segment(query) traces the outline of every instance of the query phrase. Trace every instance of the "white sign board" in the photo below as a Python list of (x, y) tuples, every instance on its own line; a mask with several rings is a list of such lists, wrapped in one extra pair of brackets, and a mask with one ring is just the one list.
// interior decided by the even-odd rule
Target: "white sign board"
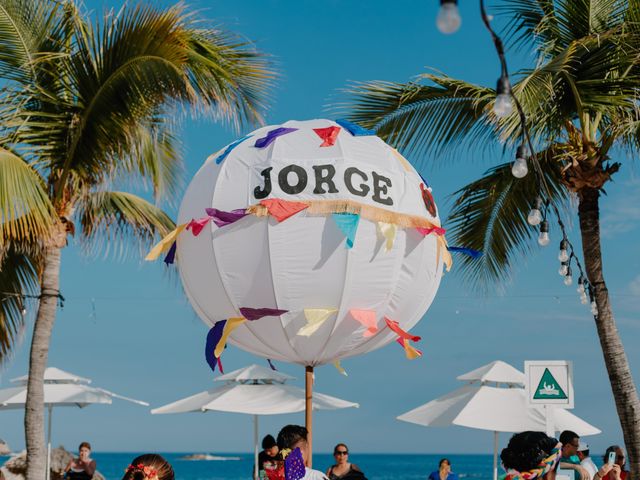
[(570, 409), (574, 407), (573, 375), (572, 362), (568, 361), (525, 361), (525, 389), (528, 406), (551, 405), (557, 407)]

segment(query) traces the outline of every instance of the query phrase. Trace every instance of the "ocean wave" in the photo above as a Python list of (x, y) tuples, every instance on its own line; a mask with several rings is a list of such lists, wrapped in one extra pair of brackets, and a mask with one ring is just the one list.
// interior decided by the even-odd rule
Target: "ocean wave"
[(192, 461), (237, 461), (241, 460), (241, 457), (233, 456), (219, 456), (208, 454), (194, 454), (192, 455), (187, 455), (179, 458), (179, 460)]

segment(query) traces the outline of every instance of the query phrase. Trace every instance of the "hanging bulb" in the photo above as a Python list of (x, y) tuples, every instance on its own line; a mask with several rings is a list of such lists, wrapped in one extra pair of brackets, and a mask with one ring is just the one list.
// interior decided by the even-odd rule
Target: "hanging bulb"
[(580, 296), (580, 300), (583, 305), (586, 305), (588, 302), (588, 298), (585, 292), (583, 291)]
[(540, 246), (546, 246), (549, 244), (550, 240), (548, 232), (549, 230), (549, 224), (547, 220), (544, 220), (541, 224), (539, 238), (538, 237), (538, 242)]
[(560, 251), (558, 257), (558, 258), (561, 262), (565, 262), (569, 260), (568, 250), (569, 244), (566, 238), (561, 241), (560, 246)]
[(528, 151), (525, 145), (519, 145), (517, 149), (516, 158), (514, 162), (511, 170), (514, 177), (518, 178), (522, 178), (526, 176), (528, 172), (526, 157), (528, 156)]
[(534, 207), (530, 211), (527, 218), (528, 223), (533, 226), (537, 226), (543, 219), (541, 211), (542, 203), (542, 199), (538, 196), (535, 201)]
[(503, 75), (499, 79), (497, 83), (496, 92), (497, 95), (493, 107), (493, 113), (499, 118), (503, 118), (509, 115), (513, 109), (513, 105), (511, 97), (511, 89), (508, 77)]
[(573, 282), (573, 277), (572, 279), (571, 271), (570, 267), (568, 267), (567, 272), (567, 274), (564, 279), (564, 284), (567, 286), (571, 286)]
[(568, 269), (568, 264), (565, 262), (561, 262), (561, 265), (558, 271), (559, 275), (563, 276), (563, 277), (567, 275)]
[(26, 316), (27, 312), (27, 310), (24, 306), (21, 311), (21, 313), (23, 317)]
[(591, 312), (593, 315), (597, 315), (598, 313), (597, 305), (594, 299), (591, 303)]
[(582, 295), (583, 294), (587, 295), (586, 294), (585, 292), (584, 281), (585, 281), (583, 276), (581, 274), (578, 280), (578, 281), (578, 283), (577, 292)]
[(440, 8), (436, 18), (436, 25), (439, 31), (444, 34), (451, 34), (456, 32), (460, 27), (461, 23), (461, 19), (458, 8), (457, 0), (440, 0)]

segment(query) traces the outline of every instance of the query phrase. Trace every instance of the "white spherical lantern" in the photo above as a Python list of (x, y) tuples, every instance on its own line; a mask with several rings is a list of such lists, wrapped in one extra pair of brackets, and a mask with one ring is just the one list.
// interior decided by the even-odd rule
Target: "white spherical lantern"
[[(205, 217), (204, 227), (197, 236), (185, 230), (177, 239), (177, 261), (185, 292), (201, 319), (211, 326), (222, 320), (243, 317), (242, 308), (264, 308), (286, 310), (282, 315), (243, 321), (228, 335), (230, 344), (266, 358), (314, 366), (371, 351), (399, 338), (397, 330), (390, 328), (386, 318), (406, 332), (422, 318), (433, 300), (441, 279), (443, 262), (448, 256), (435, 204), (423, 179), (399, 153), (377, 137), (343, 121), (289, 121), (281, 125), (264, 127), (210, 157), (192, 179), (179, 211), (179, 225)], [(241, 219), (226, 225), (206, 221), (206, 208), (211, 212), (236, 212)], [(283, 220), (281, 211), (293, 208), (296, 213)]]

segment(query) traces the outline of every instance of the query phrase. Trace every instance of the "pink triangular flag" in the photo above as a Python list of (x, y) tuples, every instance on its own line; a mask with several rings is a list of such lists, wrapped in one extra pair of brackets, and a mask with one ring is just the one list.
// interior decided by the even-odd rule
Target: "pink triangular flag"
[(363, 337), (369, 337), (373, 335), (378, 332), (377, 322), (376, 317), (376, 312), (372, 310), (350, 309), (350, 313), (354, 319), (361, 323), (364, 326), (368, 329), (363, 333)]

